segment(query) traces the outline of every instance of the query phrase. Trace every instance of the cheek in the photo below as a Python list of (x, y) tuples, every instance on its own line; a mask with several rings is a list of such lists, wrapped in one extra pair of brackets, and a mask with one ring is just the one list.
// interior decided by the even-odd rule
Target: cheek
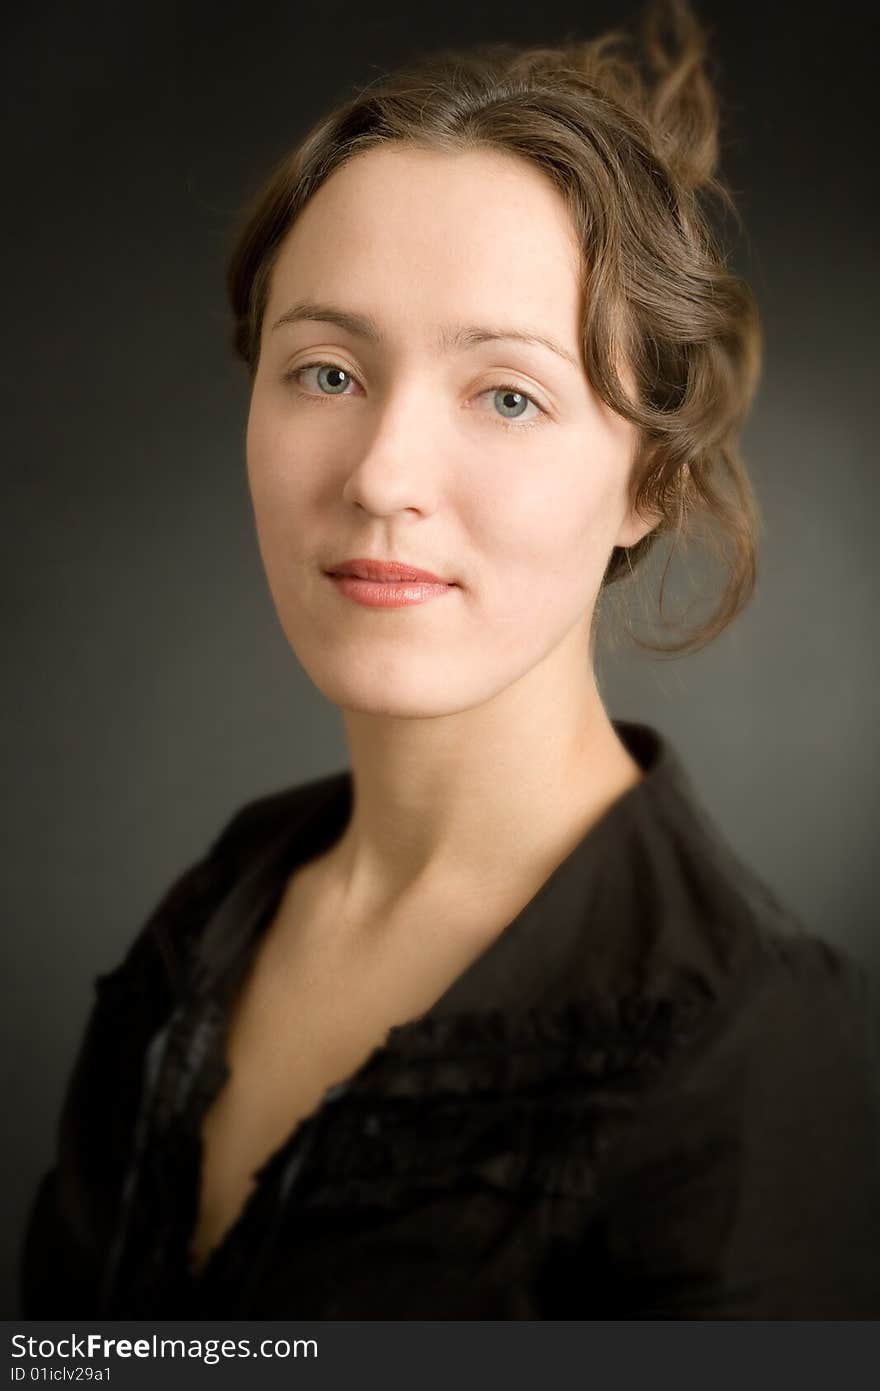
[(246, 436), (246, 452), (248, 479), (255, 501), (264, 498), (269, 499), (282, 494), (291, 487), (296, 476), (294, 471), (284, 465), (290, 454), (290, 443), (268, 410), (262, 409), (255, 397), (249, 414)]
[(280, 424), (275, 413), (253, 406), (249, 416), (246, 437), (247, 478), (258, 532), (264, 552), (281, 546), (289, 560), (294, 556), (299, 541), (306, 535), (309, 510), (315, 506), (319, 467), (314, 450), (287, 426)]
[(484, 581), (498, 601), (529, 611), (548, 603), (561, 609), (576, 608), (588, 600), (607, 563), (606, 539), (614, 527), (614, 493), (607, 476), (596, 466), (591, 470), (579, 453), (576, 460), (567, 460), (558, 453), (552, 460), (529, 460), (525, 466), (508, 472), (505, 487), (484, 488), (472, 497), (472, 546), (482, 560)]
[(257, 543), (264, 571), (276, 608), (289, 637), (288, 625), (293, 622), (307, 591), (304, 586), (313, 582), (304, 553), (304, 544), (314, 533), (310, 511), (314, 504), (305, 470), (301, 466), (293, 467), (294, 449), (289, 435), (255, 410), (249, 418), (246, 440), (247, 477)]

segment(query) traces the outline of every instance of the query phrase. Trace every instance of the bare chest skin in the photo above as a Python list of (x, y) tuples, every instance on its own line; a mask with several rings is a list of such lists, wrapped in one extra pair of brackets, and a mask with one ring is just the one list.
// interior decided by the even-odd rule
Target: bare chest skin
[(203, 1152), (199, 1209), (190, 1249), (192, 1270), (197, 1274), (237, 1220), (253, 1188), (255, 1171), (286, 1141), (301, 1120), (318, 1106), (327, 1090), (359, 1069), (394, 1024), (405, 1023), (426, 1011), (491, 941), (485, 933), (452, 931), (449, 912), (410, 907), (407, 919), (378, 925), (378, 929), (340, 935), (316, 906), (321, 900), (305, 867), (291, 878), (277, 913), (267, 928), (231, 1010), (226, 1052), (231, 1074), (205, 1116), (202, 1130)]
[(482, 885), (479, 894), (460, 885), (413, 897), (377, 922), (343, 922), (331, 856), (303, 864), (291, 875), (272, 922), (266, 928), (230, 1013), (226, 1052), (231, 1074), (206, 1114), (202, 1128), (203, 1154), (199, 1208), (191, 1246), (192, 1267), (197, 1273), (237, 1219), (252, 1190), (254, 1174), (321, 1102), (326, 1091), (358, 1070), (394, 1027), (422, 1016), (492, 943), (607, 806), (642, 775), (628, 755), (595, 804), (541, 855), (516, 866), (505, 861), (502, 875)]

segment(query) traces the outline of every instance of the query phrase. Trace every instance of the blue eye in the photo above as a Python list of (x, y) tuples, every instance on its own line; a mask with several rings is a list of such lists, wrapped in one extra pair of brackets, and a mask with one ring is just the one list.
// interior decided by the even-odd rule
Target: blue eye
[(299, 392), (300, 396), (314, 400), (320, 401), (322, 397), (343, 395), (345, 386), (354, 379), (347, 370), (334, 363), (318, 362), (307, 363), (284, 374), (284, 381), (293, 381), (298, 383), (305, 372), (318, 368), (319, 375), (323, 370), (332, 378), (343, 378), (347, 380), (331, 380), (327, 383), (329, 390), (318, 394), (311, 392)]
[[(531, 397), (511, 385), (505, 384), (487, 389), (496, 395), (505, 398), (505, 404), (508, 405), (507, 398), (513, 398), (513, 405), (509, 407), (513, 409), (520, 405), (527, 407), (529, 403), (535, 405), (537, 409), (541, 410)], [(516, 422), (517, 417), (506, 417), (506, 419)]]
[[(322, 404), (333, 397), (345, 394), (345, 388), (355, 379), (349, 371), (336, 364), (325, 361), (314, 361), (294, 369), (284, 375), (284, 380), (299, 382), (305, 372), (317, 369), (319, 392), (299, 391), (301, 398)], [(501, 383), (484, 389), (479, 396), (491, 395), (505, 399), (505, 408), (519, 413), (511, 416), (499, 416), (499, 422), (507, 427), (520, 428), (530, 427), (538, 423), (538, 417), (522, 420), (518, 417), (531, 404), (540, 416), (548, 414), (533, 398), (510, 383)], [(324, 380), (327, 390), (321, 388), (321, 373), (326, 373)]]
[[(298, 381), (303, 373), (316, 367), (319, 373), (325, 370), (334, 377), (342, 377), (351, 380), (351, 375), (344, 369), (334, 364), (325, 362), (314, 362), (302, 366), (287, 374), (285, 379)], [(328, 394), (335, 395), (341, 394), (347, 382), (332, 381), (328, 383), (330, 389)], [(303, 393), (307, 395), (312, 393)]]

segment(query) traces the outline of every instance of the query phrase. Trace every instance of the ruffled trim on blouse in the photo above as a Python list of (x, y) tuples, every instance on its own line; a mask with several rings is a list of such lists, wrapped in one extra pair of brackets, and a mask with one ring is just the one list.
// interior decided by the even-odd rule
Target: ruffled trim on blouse
[(388, 1039), (335, 1101), (320, 1143), (320, 1163), (300, 1197), (307, 1206), (394, 1205), (436, 1188), (530, 1190), (585, 1200), (594, 1195), (598, 1164), (637, 1112), (640, 1097), (672, 1058), (693, 1042), (705, 1024), (713, 992), (697, 978), (683, 978), (674, 991), (656, 999), (637, 992), (614, 1001), (575, 999), (555, 1009), (514, 1014), (496, 1008), (479, 1015), (429, 1016), (392, 1029)]
[(420, 1090), (465, 1090), (506, 1088), (548, 1083), (557, 1072), (592, 1078), (611, 1077), (625, 1071), (654, 1072), (676, 1048), (689, 1042), (716, 996), (715, 988), (697, 974), (683, 975), (661, 995), (634, 988), (615, 997), (582, 995), (554, 1006), (517, 1011), (494, 1007), (479, 1013), (427, 1014), (407, 1023), (393, 1026), (376, 1058), (376, 1072), (383, 1088), (401, 1068), (414, 1070)]
[[(264, 1164), (245, 1209), (212, 1256), (207, 1269), (233, 1254), (255, 1221), (272, 1223), (270, 1206), (295, 1174), (295, 1203), (300, 1210), (403, 1209), (432, 1192), (545, 1194), (584, 1202), (594, 1197), (601, 1160), (638, 1113), (640, 1098), (671, 1059), (694, 1041), (710, 1012), (714, 991), (697, 975), (683, 975), (670, 990), (654, 996), (634, 990), (614, 1000), (580, 998), (554, 1008), (515, 1013), (495, 1008), (479, 1014), (427, 1015), (391, 1029), (387, 1039), (352, 1076), (329, 1090), (322, 1104)], [(170, 1261), (184, 1283), (174, 1294), (177, 1308), (194, 1282), (186, 1274), (188, 1240), (196, 1221), (202, 1119), (227, 1077), (224, 1004), (220, 994), (181, 1003), (168, 1019), (163, 1059), (149, 1106), (149, 1137), (138, 1166), (133, 1238), (140, 1265), (127, 1273), (128, 1309), (148, 1310)], [(315, 1158), (300, 1169), (304, 1140)]]

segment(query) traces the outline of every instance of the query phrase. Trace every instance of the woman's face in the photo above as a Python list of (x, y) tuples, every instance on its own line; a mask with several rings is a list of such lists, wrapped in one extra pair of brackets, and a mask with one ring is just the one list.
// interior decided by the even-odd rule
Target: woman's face
[[(247, 427), (247, 466), (261, 556), (284, 633), (306, 672), (326, 697), (344, 709), (408, 716), (451, 714), (489, 701), (545, 661), (570, 661), (580, 680), (587, 666), (591, 612), (612, 546), (633, 544), (651, 525), (628, 514), (628, 486), (635, 431), (593, 395), (582, 364), (577, 248), (562, 197), (536, 168), (511, 156), (485, 152), (449, 155), (395, 145), (360, 154), (321, 185), (283, 242), (273, 273)], [(325, 572), (358, 557), (403, 561), (455, 583), (436, 598), (400, 607), (369, 607), (350, 598)], [(333, 319), (333, 310), (372, 321), (369, 333)], [(526, 333), (553, 340), (561, 352), (510, 335)], [(309, 317), (290, 314), (308, 303)]]

